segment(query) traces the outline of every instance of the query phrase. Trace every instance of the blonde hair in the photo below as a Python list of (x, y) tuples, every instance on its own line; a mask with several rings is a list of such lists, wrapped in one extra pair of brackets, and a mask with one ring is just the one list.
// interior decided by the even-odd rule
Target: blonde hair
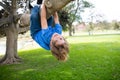
[(59, 46), (55, 46), (54, 42), (53, 41), (50, 45), (51, 49), (51, 51), (53, 55), (54, 56), (58, 59), (56, 60), (65, 61), (68, 59), (69, 47), (68, 43), (64, 38), (65, 42), (65, 43)]

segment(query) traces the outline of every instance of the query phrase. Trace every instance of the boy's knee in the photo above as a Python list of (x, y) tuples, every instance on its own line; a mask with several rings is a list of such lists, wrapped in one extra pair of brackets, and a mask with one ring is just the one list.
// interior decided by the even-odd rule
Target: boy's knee
[(31, 14), (31, 19), (38, 19), (39, 17), (39, 8), (40, 7), (36, 6), (32, 9)]
[(38, 17), (40, 16), (36, 13), (32, 14), (31, 13), (31, 18), (32, 20), (40, 18)]

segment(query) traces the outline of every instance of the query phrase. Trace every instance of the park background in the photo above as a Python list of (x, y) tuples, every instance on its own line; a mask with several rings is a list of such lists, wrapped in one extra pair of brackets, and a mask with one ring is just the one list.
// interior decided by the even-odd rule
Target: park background
[[(21, 58), (22, 58), (22, 62), (18, 64), (0, 65), (0, 80), (9, 80), (7, 79), (14, 80), (120, 80), (120, 22), (119, 7), (118, 2), (119, 4), (119, 0), (104, 1), (94, 0), (87, 0), (91, 2), (92, 6), (90, 8), (90, 5), (85, 5), (88, 7), (83, 10), (86, 10), (82, 12), (80, 17), (78, 17), (79, 13), (79, 9), (75, 16), (77, 19), (72, 22), (72, 25), (71, 32), (69, 31), (68, 26), (65, 29), (62, 35), (66, 38), (69, 44), (70, 48), (69, 58), (68, 61), (64, 62), (57, 61), (51, 54), (51, 52), (43, 49), (36, 43), (31, 39), (30, 33), (29, 31), (25, 32), (27, 33), (19, 34), (18, 39), (18, 53)], [(0, 38), (0, 54), (2, 58), (5, 53), (6, 49), (6, 37), (2, 37), (4, 38)], [(76, 11), (77, 7), (77, 2), (73, 4), (76, 9), (72, 11)], [(70, 17), (74, 18), (72, 15), (74, 14), (69, 14), (71, 15)], [(77, 0), (80, 1), (82, 0)], [(99, 7), (97, 6), (100, 5)]]

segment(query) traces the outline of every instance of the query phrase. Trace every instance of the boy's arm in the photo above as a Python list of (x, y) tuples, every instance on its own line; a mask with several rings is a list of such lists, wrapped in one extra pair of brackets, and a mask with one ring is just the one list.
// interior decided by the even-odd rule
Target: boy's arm
[(48, 28), (46, 16), (46, 9), (44, 4), (42, 4), (41, 7), (41, 25), (42, 29), (47, 29)]
[(59, 20), (58, 13), (56, 11), (53, 16), (54, 16), (54, 20), (55, 24), (59, 24)]

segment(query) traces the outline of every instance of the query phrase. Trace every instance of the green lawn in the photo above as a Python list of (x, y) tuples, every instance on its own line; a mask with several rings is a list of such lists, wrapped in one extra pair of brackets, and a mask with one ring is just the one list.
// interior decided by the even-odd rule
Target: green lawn
[(70, 44), (70, 56), (68, 61), (66, 62), (60, 62), (55, 59), (51, 54), (51, 53), (45, 50), (41, 49), (30, 50), (24, 51), (19, 51), (19, 55), (23, 60), (24, 61), (20, 64), (6, 65), (0, 65), (0, 80), (120, 80), (120, 35), (98, 35), (94, 36), (78, 36), (68, 37), (67, 39)]

